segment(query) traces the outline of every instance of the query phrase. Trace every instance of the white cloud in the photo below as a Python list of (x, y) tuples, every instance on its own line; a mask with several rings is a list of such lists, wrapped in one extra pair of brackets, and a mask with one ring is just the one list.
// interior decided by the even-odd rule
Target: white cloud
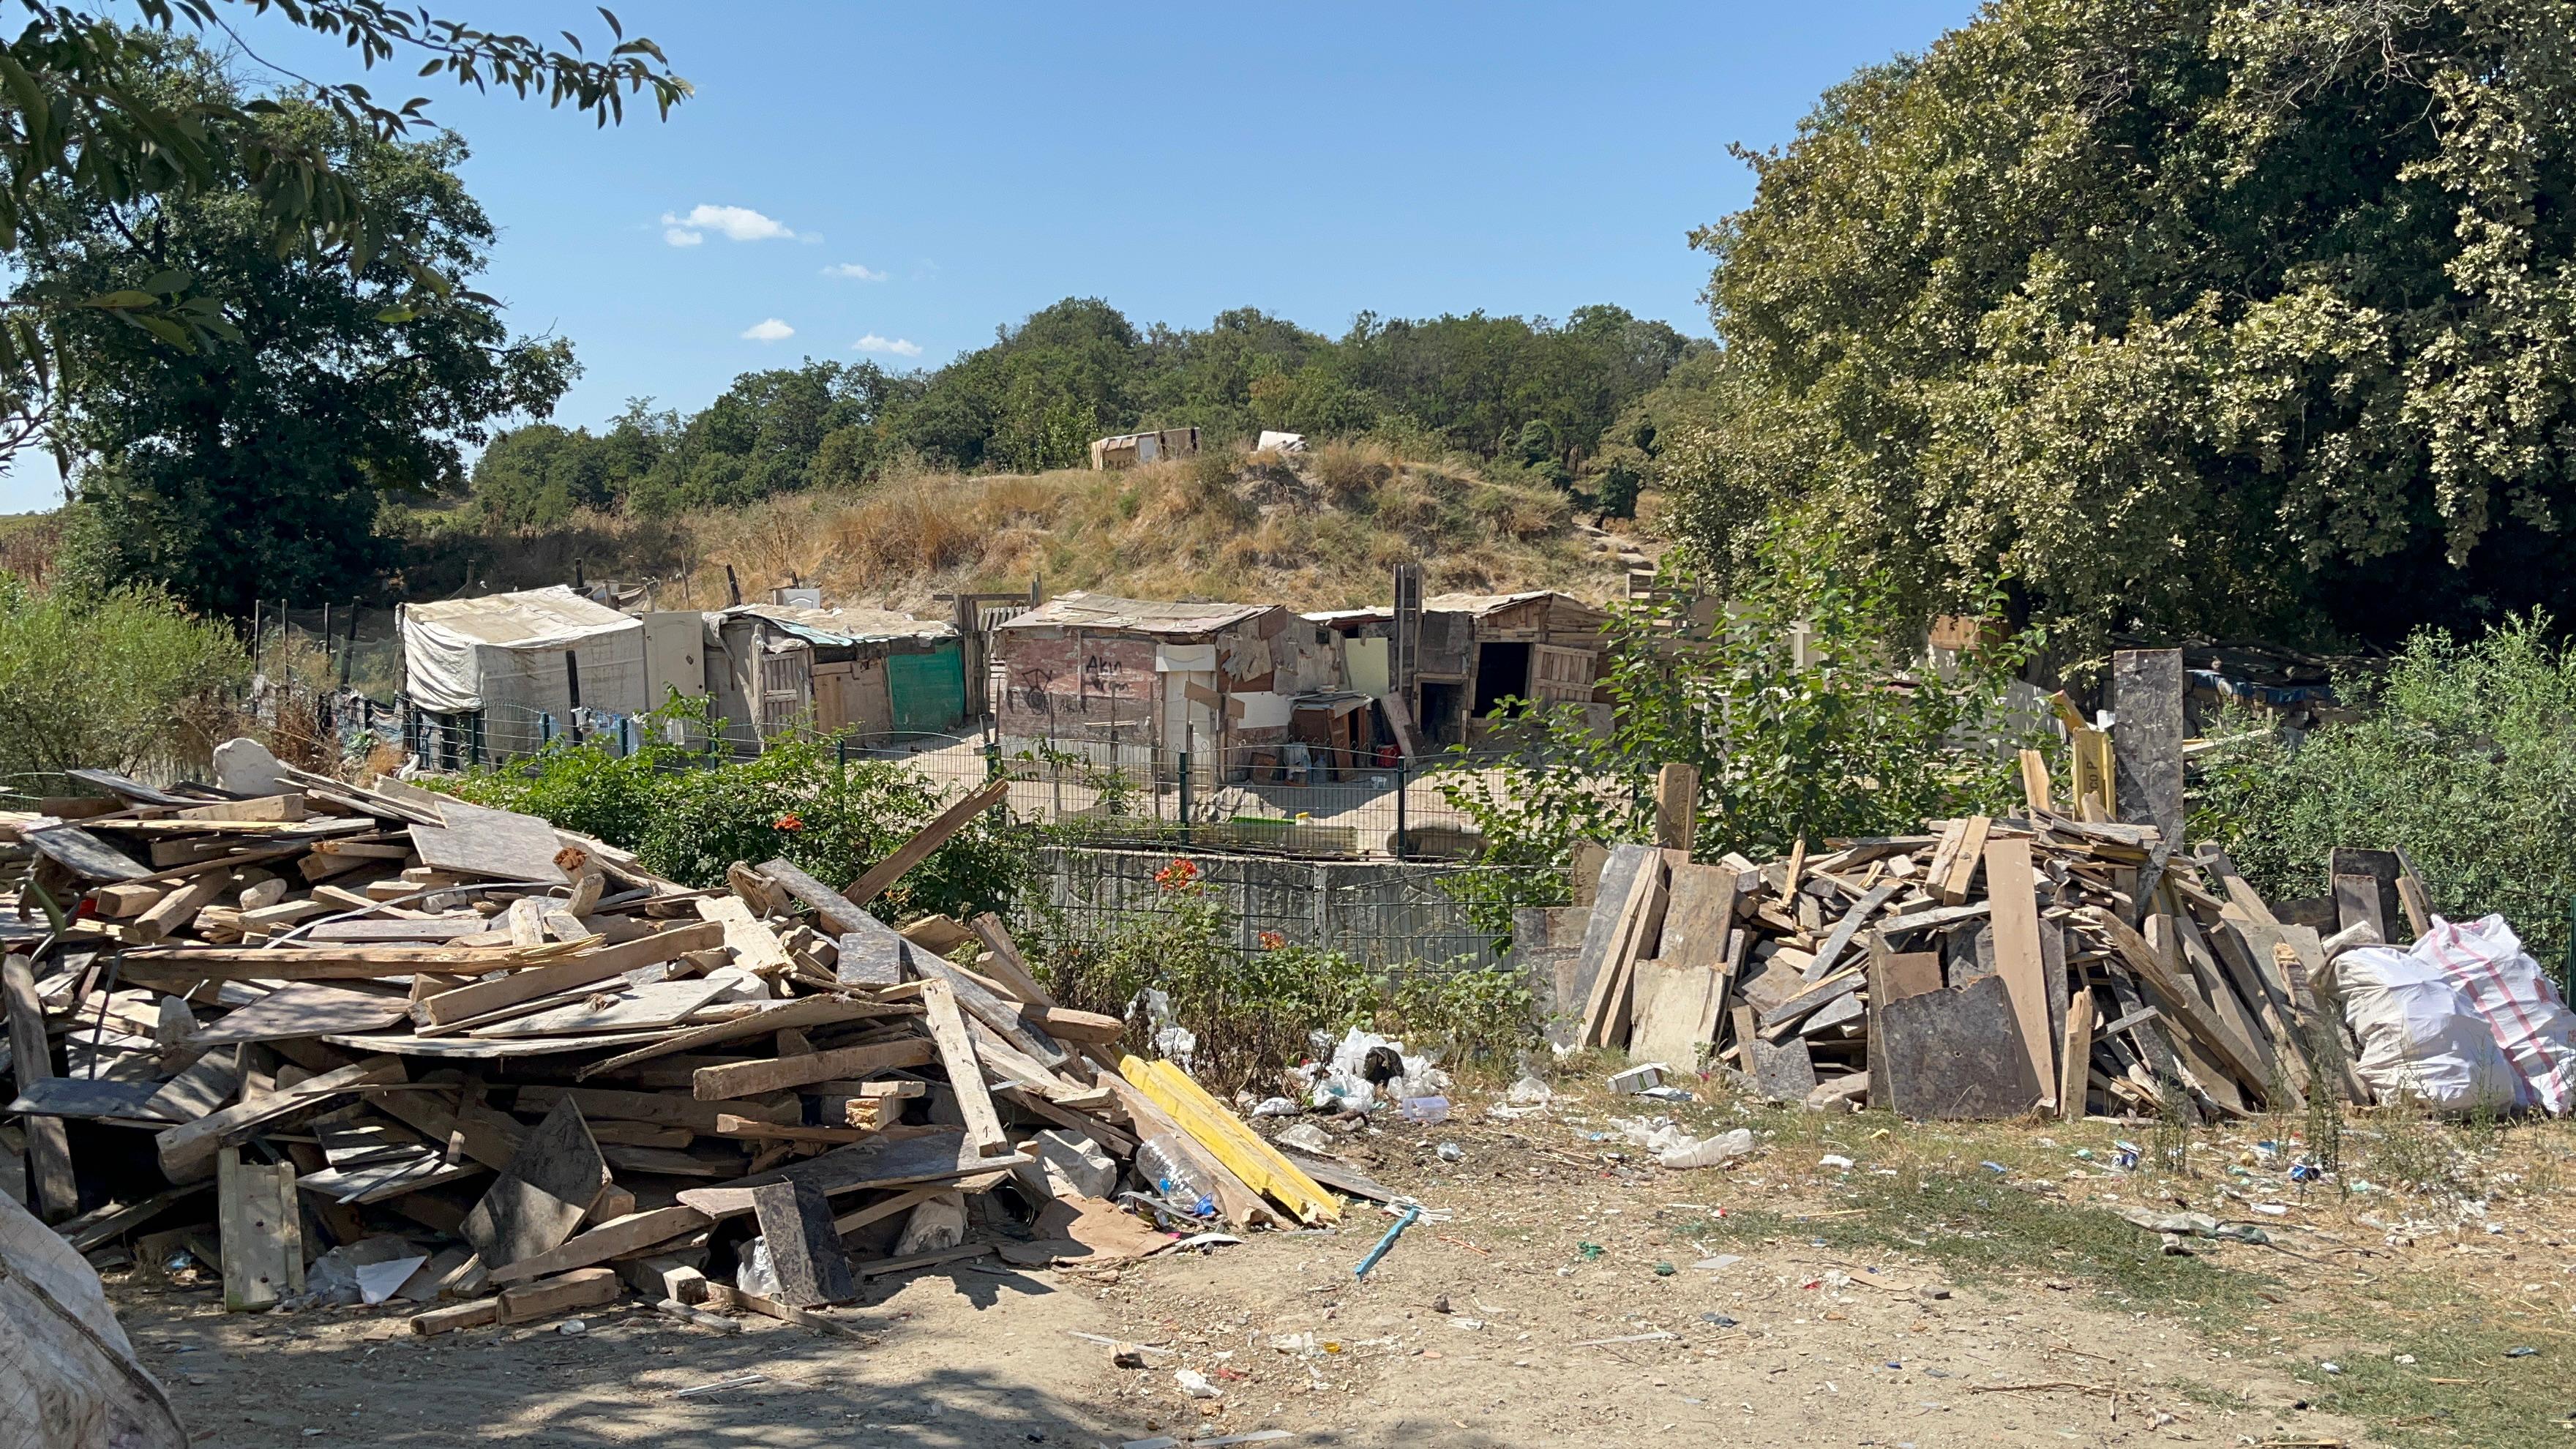
[(891, 339), (871, 333), (858, 340), (853, 346), (862, 352), (885, 353), (908, 358), (921, 356), (923, 350), (920, 345), (907, 339)]
[(708, 230), (718, 232), (731, 240), (743, 242), (777, 239), (799, 239), (799, 234), (778, 221), (752, 209), (742, 207), (699, 204), (684, 214), (667, 212), (661, 217), (666, 242), (674, 246), (693, 246), (699, 244)]
[(822, 271), (824, 275), (871, 282), (887, 280), (889, 274), (883, 271), (873, 270), (860, 263), (846, 262), (823, 267)]
[(778, 318), (767, 318), (740, 333), (743, 339), (767, 343), (778, 342), (794, 335), (796, 329)]

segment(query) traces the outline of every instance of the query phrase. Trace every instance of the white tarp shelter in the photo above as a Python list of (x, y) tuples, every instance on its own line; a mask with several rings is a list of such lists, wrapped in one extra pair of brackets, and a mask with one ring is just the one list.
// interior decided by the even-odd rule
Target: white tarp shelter
[(445, 715), (500, 707), (565, 715), (577, 703), (593, 710), (628, 713), (650, 709), (644, 623), (578, 595), (566, 586), (401, 606), (399, 619), (405, 657), (405, 689), (417, 707)]

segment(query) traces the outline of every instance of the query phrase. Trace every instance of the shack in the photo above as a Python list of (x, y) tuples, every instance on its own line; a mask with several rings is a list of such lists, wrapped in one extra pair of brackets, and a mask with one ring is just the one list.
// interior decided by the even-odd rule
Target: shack
[(721, 718), (750, 724), (761, 739), (795, 727), (870, 736), (947, 733), (960, 727), (966, 716), (964, 666), (956, 627), (887, 610), (754, 603), (739, 605), (708, 615), (707, 683)]
[(1099, 763), (1150, 767), (1156, 753), (1192, 750), (1232, 777), (1254, 768), (1249, 752), (1287, 742), (1300, 697), (1340, 691), (1339, 655), (1330, 632), (1278, 605), (1152, 602), (1074, 591), (1000, 622), (993, 630), (995, 660), (1004, 681), (998, 713), (1003, 749), (1010, 753), (1046, 744), (1083, 754)]
[(1200, 449), (1200, 431), (1195, 425), (1106, 437), (1094, 440), (1089, 446), (1091, 468), (1095, 471), (1128, 469), (1165, 457), (1195, 454)]
[(1348, 687), (1375, 697), (1400, 692), (1426, 748), (1487, 741), (1495, 727), (1490, 715), (1507, 700), (1583, 705), (1595, 728), (1607, 728), (1609, 705), (1597, 698), (1607, 611), (1555, 590), (1534, 590), (1501, 595), (1445, 594), (1424, 600), (1409, 660), (1394, 649), (1395, 613), (1386, 607), (1337, 610), (1302, 616), (1339, 636)]
[(404, 695), (412, 710), (415, 755), (431, 766), (445, 768), (531, 753), (557, 734), (605, 724), (653, 706), (644, 622), (583, 597), (567, 586), (554, 587), (399, 606), (398, 626), (403, 649)]

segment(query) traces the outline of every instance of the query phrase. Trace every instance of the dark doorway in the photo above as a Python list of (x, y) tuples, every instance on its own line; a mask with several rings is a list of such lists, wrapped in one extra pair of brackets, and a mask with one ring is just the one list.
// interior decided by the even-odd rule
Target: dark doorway
[(1464, 696), (1463, 684), (1456, 682), (1423, 680), (1418, 682), (1419, 714), (1418, 727), (1426, 743), (1440, 745), (1458, 743), (1461, 737), (1460, 714)]
[(1528, 699), (1531, 656), (1531, 644), (1496, 642), (1478, 646), (1473, 715), (1480, 718), (1487, 716), (1505, 699)]

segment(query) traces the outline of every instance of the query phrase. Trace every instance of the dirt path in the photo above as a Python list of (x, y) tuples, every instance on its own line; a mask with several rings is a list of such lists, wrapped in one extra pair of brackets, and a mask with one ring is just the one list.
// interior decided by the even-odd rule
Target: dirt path
[[(1334, 1232), (1260, 1235), (1237, 1247), (1089, 1272), (962, 1268), (879, 1285), (849, 1317), (873, 1341), (857, 1344), (754, 1318), (734, 1337), (665, 1320), (633, 1301), (585, 1316), (588, 1332), (570, 1337), (547, 1326), (416, 1339), (396, 1314), (360, 1309), (227, 1318), (209, 1294), (112, 1286), (130, 1330), (204, 1445), (407, 1444), (886, 1446), (1115, 1445), (1156, 1433), (1291, 1431), (1291, 1445), (1683, 1443), (1908, 1445), (2234, 1443), (2293, 1433), (2362, 1442), (2351, 1427), (2293, 1407), (2307, 1393), (2278, 1349), (2232, 1355), (2169, 1318), (2113, 1309), (2081, 1287), (2028, 1274), (1953, 1285), (1920, 1254), (1822, 1249), (1790, 1228), (1762, 1241), (1691, 1241), (1719, 1212), (1800, 1215), (1820, 1201), (1797, 1184), (1801, 1146), (1784, 1143), (1736, 1172), (1665, 1173), (1548, 1119), (1393, 1129), (1352, 1142), (1364, 1167), (1448, 1215), (1416, 1226), (1364, 1284), (1351, 1269), (1389, 1220), (1364, 1208)], [(1157, 1345), (1153, 1368), (1115, 1368), (1104, 1344), (1078, 1334)], [(1179, 1367), (1206, 1373), (1223, 1397), (1192, 1401), (1174, 1385)], [(746, 1372), (763, 1380), (689, 1398), (677, 1394)], [(1431, 1150), (1444, 1139), (1464, 1149), (1454, 1166)], [(1740, 1259), (1713, 1270), (1693, 1264), (1722, 1252)]]

